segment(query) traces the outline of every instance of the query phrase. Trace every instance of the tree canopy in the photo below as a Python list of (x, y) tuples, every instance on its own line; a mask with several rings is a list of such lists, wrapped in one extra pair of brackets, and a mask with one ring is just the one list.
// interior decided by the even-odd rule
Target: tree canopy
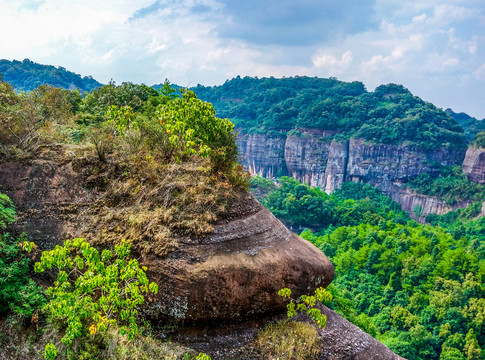
[(230, 118), (241, 132), (286, 132), (293, 129), (306, 128), (329, 130), (346, 137), (360, 137), (372, 142), (389, 144), (405, 143), (427, 149), (442, 147), (465, 148), (467, 141), (462, 128), (453, 117), (442, 110), (412, 94), (401, 85), (391, 84), (378, 86), (374, 92), (368, 92), (361, 82), (345, 82), (332, 78), (327, 79), (297, 76), (288, 78), (265, 78), (237, 77), (219, 86), (207, 87), (199, 85), (191, 89), (202, 99), (213, 103), (218, 116)]

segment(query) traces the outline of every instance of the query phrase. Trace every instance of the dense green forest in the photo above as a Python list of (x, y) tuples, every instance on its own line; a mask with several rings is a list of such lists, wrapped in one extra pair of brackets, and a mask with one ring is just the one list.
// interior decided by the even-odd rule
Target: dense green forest
[(213, 104), (218, 116), (230, 118), (242, 132), (257, 132), (266, 133), (287, 131), (300, 128), (314, 128), (335, 131), (339, 137), (359, 137), (373, 142), (389, 144), (396, 143), (403, 143), (427, 149), (442, 147), (465, 148), (467, 141), (462, 128), (453, 117), (442, 110), (412, 94), (403, 86), (394, 84), (382, 85), (369, 93), (361, 82), (343, 82), (333, 78), (325, 79), (313, 77), (265, 78), (238, 77), (227, 81), (222, 86), (206, 87), (199, 85), (192, 89), (200, 98)]
[(30, 91), (35, 89), (41, 85), (48, 85), (68, 89), (77, 89), (82, 92), (88, 92), (103, 85), (90, 76), (83, 77), (68, 70), (62, 67), (56, 67), (49, 65), (44, 65), (36, 63), (27, 59), (20, 61), (15, 60), (11, 61), (3, 59), (0, 62), (0, 76), (14, 87), (16, 91)]
[(409, 218), (399, 205), (368, 185), (347, 183), (330, 196), (317, 188), (312, 188), (286, 177), (278, 180), (278, 186), (271, 180), (255, 177), (251, 181), (251, 189), (264, 205), (283, 221), (295, 227), (304, 226), (313, 229), (304, 231), (299, 235), (315, 244), (332, 260), (336, 269), (335, 280), (329, 288), (334, 296), (332, 308), (390, 347), (393, 351), (410, 360), (427, 359), (484, 359), (485, 341), (485, 217), (475, 219), (481, 209), (481, 203), (441, 216), (429, 215), (427, 220), (431, 224), (422, 225)]

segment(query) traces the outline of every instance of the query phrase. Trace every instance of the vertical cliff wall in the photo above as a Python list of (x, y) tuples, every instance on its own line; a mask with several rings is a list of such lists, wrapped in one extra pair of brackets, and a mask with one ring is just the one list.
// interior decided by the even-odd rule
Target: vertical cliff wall
[(466, 153), (465, 159), (463, 163), (463, 172), (467, 175), (469, 180), (480, 184), (485, 184), (485, 148), (479, 148), (469, 147)]
[(288, 175), (288, 170), (285, 161), (285, 151), (286, 135), (272, 135), (250, 134), (243, 134), (238, 137), (238, 145), (240, 156), (240, 161), (253, 175), (257, 174), (266, 177), (273, 178)]
[[(440, 166), (462, 165), (466, 150), (441, 148), (432, 150), (426, 150), (401, 144), (397, 145), (367, 143), (361, 139), (351, 139), (347, 141), (338, 141), (332, 140), (334, 133), (301, 129), (299, 135), (247, 135), (240, 137), (238, 143), (242, 162), (252, 174), (258, 174), (268, 177), (276, 177), (282, 175), (289, 175), (312, 186), (317, 186), (330, 193), (341, 187), (343, 182), (350, 181), (368, 183), (377, 187), (385, 194), (397, 201), (414, 217), (413, 210), (419, 204), (423, 209), (422, 216), (417, 220), (423, 220), (428, 213), (443, 214), (455, 208), (465, 206), (467, 204), (458, 204), (452, 208), (443, 201), (433, 197), (417, 194), (401, 185), (421, 173), (433, 173), (439, 171)], [(466, 153), (470, 164), (469, 178), (485, 180), (485, 149), (478, 153), (470, 151)]]

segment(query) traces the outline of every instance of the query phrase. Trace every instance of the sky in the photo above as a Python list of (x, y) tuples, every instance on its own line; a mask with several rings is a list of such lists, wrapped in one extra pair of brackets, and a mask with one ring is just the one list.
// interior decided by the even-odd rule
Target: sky
[(60, 66), (84, 76), (90, 75), (103, 84), (113, 80), (117, 83), (128, 81), (150, 85), (161, 83), (166, 79), (181, 86), (218, 85), (236, 76), (280, 77), (301, 76), (335, 77), (344, 81), (362, 81), (370, 92), (379, 84), (395, 83), (404, 85), (414, 94), (444, 109), (451, 108), (457, 112), (465, 112), (480, 119), (485, 118), (485, 0), (194, 0), (0, 0), (0, 59), (17, 60), (29, 59), (38, 63)]

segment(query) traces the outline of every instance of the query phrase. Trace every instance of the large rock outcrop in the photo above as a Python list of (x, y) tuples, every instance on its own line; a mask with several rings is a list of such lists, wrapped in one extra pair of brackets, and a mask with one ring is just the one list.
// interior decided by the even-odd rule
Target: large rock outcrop
[[(255, 336), (259, 328), (272, 320), (276, 309), (280, 315), (286, 305), (276, 292), (283, 287), (290, 287), (295, 295), (312, 293), (316, 287), (328, 285), (333, 279), (334, 269), (327, 257), (315, 247), (292, 233), (249, 194), (245, 193), (228, 208), (226, 216), (215, 222), (213, 232), (200, 238), (180, 236), (173, 240), (177, 243), (161, 256), (150, 251), (136, 254), (148, 269), (149, 278), (159, 284), (159, 292), (143, 310), (147, 316), (177, 319), (203, 327), (206, 323), (223, 329), (238, 328), (232, 336), (236, 339), (245, 338), (245, 343), (235, 342), (234, 346), (245, 345)], [(93, 230), (106, 214), (102, 209), (113, 205), (107, 195), (110, 187), (109, 178), (100, 173), (95, 160), (89, 158), (89, 149), (58, 146), (44, 149), (40, 155), (29, 163), (0, 163), (0, 177), (1, 191), (11, 197), (17, 207), (17, 231), (27, 231), (42, 250), (49, 249), (71, 237), (84, 237), (89, 240), (96, 240)], [(321, 333), (325, 357), (330, 359), (401, 359), (383, 345), (327, 308), (321, 307), (328, 317), (327, 328)], [(222, 339), (227, 340), (227, 335), (216, 334), (212, 335), (188, 328), (191, 337), (202, 337), (212, 351), (215, 341)], [(221, 357), (216, 355), (213, 359), (224, 359), (231, 351), (225, 341)], [(113, 223), (113, 233), (118, 225)], [(234, 319), (250, 321), (229, 321)]]
[(261, 314), (284, 307), (283, 299), (277, 295), (279, 288), (289, 287), (299, 294), (309, 293), (319, 286), (327, 286), (333, 278), (334, 272), (333, 266), (322, 252), (290, 231), (266, 209), (248, 195), (247, 203), (237, 217), (230, 221), (217, 224), (214, 233), (208, 236), (199, 243), (179, 241), (178, 249), (166, 259), (148, 258), (145, 263), (150, 269), (150, 277), (159, 284), (161, 297), (160, 302), (151, 308), (152, 315), (158, 311), (176, 318), (196, 320), (239, 318), (244, 318), (256, 314)]
[[(333, 266), (325, 255), (311, 244), (292, 233), (278, 220), (249, 194), (245, 192), (237, 202), (231, 204), (226, 215), (214, 223), (214, 231), (209, 235), (200, 238), (178, 235), (174, 231), (171, 245), (163, 255), (156, 255), (152, 252), (140, 252), (141, 262), (148, 267), (149, 277), (159, 284), (159, 293), (153, 298), (147, 311), (152, 317), (165, 316), (186, 320), (229, 319), (247, 317), (284, 308), (284, 301), (277, 293), (282, 287), (289, 287), (297, 294), (310, 293), (320, 286), (326, 286), (332, 281), (334, 274)], [(109, 223), (115, 211), (103, 212), (105, 208), (112, 206), (106, 200), (109, 183), (100, 188), (92, 185), (97, 165), (84, 160), (86, 155), (61, 146), (47, 149), (29, 164), (11, 163), (0, 163), (0, 177), (1, 191), (11, 197), (16, 206), (19, 219), (17, 226), (19, 231), (27, 231), (42, 250), (51, 249), (68, 238), (83, 237), (90, 241), (97, 240), (98, 223), (106, 222), (115, 234), (120, 223)], [(132, 210), (125, 208), (113, 210), (124, 212)]]
[(469, 147), (466, 154), (463, 164), (463, 172), (467, 175), (469, 180), (481, 184), (485, 184), (485, 148), (479, 148)]
[[(441, 200), (416, 194), (403, 186), (408, 180), (422, 173), (436, 173), (441, 166), (462, 165), (466, 149), (443, 148), (427, 150), (402, 144), (398, 145), (368, 143), (361, 139), (355, 138), (348, 140), (332, 140), (333, 132), (329, 132), (301, 129), (299, 136), (282, 134), (278, 136), (278, 151), (274, 151), (275, 146), (268, 147), (267, 143), (274, 143), (275, 134), (266, 139), (264, 135), (245, 135), (244, 138), (253, 140), (237, 141), (240, 149), (241, 161), (252, 174), (260, 174), (267, 177), (275, 177), (271, 174), (289, 175), (312, 186), (317, 186), (330, 193), (341, 187), (343, 182), (349, 181), (369, 183), (379, 188), (383, 193), (400, 202), (404, 209), (414, 216), (412, 211), (415, 205), (423, 206), (423, 219), (429, 213), (443, 214), (455, 208), (463, 206), (463, 204), (458, 204), (451, 207)], [(480, 153), (469, 151), (470, 165), (469, 177), (474, 179), (485, 178), (482, 167), (485, 166), (485, 154), (481, 163)], [(253, 142), (266, 145), (257, 147)], [(268, 162), (272, 160), (273, 168)], [(264, 153), (270, 151), (266, 157)]]

